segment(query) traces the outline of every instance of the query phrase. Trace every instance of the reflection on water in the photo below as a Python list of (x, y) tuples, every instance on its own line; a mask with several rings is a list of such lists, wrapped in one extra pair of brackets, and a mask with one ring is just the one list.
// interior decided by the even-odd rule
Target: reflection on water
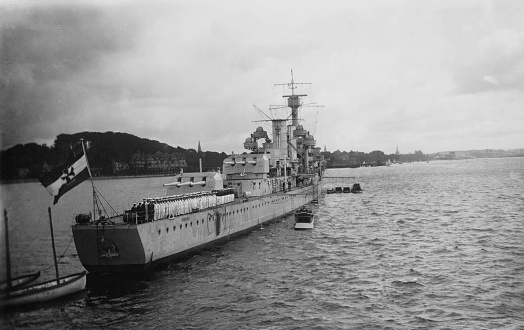
[[(355, 176), (364, 190), (363, 194), (324, 194), (315, 210), (315, 228), (311, 231), (293, 231), (293, 217), (287, 217), (269, 226), (185, 260), (133, 278), (124, 275), (88, 276), (87, 292), (77, 297), (4, 316), (1, 325), (60, 329), (109, 327), (248, 329), (259, 328), (306, 328), (319, 327), (329, 329), (366, 328), (514, 328), (524, 325), (524, 234), (522, 226), (524, 215), (524, 158), (512, 158), (394, 165), (390, 167), (328, 170), (330, 176)], [(9, 210), (16, 271), (41, 269), (52, 265), (46, 210), (51, 201), (44, 188), (35, 183), (1, 186)], [(170, 181), (164, 178), (148, 179), (104, 180), (94, 181), (99, 190), (116, 205), (126, 207), (146, 196), (160, 196), (165, 194), (161, 184)], [(74, 213), (89, 212), (91, 205), (90, 183), (85, 183), (63, 197), (53, 210), (58, 251), (64, 251), (70, 241)], [(72, 243), (60, 265), (61, 270), (82, 270)], [(342, 181), (327, 179), (323, 186), (345, 185)], [(52, 276), (51, 270), (44, 276)]]

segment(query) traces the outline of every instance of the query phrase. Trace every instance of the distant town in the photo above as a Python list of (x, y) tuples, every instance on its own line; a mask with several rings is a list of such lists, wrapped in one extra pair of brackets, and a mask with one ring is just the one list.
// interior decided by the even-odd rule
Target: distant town
[(429, 155), (433, 157), (433, 159), (461, 159), (484, 158), (512, 157), (524, 157), (524, 148), (519, 148), (517, 149), (509, 149), (505, 150), (501, 149), (487, 149), (479, 150), (457, 151), (451, 151), (434, 153)]
[(504, 149), (489, 149), (461, 151), (446, 151), (429, 154), (424, 154), (421, 150), (417, 150), (412, 153), (400, 153), (398, 147), (394, 154), (385, 154), (381, 151), (377, 150), (370, 153), (366, 153), (355, 151), (346, 152), (338, 150), (334, 152), (330, 152), (325, 149), (322, 153), (327, 161), (328, 168), (341, 167), (381, 166), (388, 164), (388, 162), (395, 163), (405, 163), (440, 160), (456, 160), (463, 159), (486, 158), (513, 157), (524, 157), (524, 148), (503, 150)]

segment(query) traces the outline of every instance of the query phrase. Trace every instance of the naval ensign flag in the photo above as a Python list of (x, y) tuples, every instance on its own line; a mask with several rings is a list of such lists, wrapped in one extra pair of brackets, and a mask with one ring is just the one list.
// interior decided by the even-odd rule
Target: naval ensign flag
[(56, 204), (61, 196), (78, 185), (79, 184), (90, 177), (87, 160), (87, 159), (82, 149), (75, 155), (71, 155), (65, 164), (61, 167), (51, 171), (39, 178), (40, 181), (48, 191), (50, 195), (54, 196), (54, 204)]

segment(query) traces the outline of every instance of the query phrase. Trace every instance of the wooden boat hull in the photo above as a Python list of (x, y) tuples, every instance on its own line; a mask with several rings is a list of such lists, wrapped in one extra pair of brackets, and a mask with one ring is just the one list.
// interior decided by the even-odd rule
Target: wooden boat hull
[(83, 270), (83, 272), (61, 277), (58, 285), (56, 279), (46, 282), (25, 288), (14, 290), (4, 295), (0, 301), (0, 306), (2, 309), (43, 302), (59, 298), (81, 291), (85, 289), (87, 272)]
[[(26, 285), (36, 280), (40, 275), (40, 271), (37, 272), (29, 274), (25, 274), (11, 279), (11, 283), (10, 290), (14, 290)], [(0, 284), (0, 292), (6, 292), (8, 289), (7, 282), (4, 282)]]
[(297, 230), (302, 230), (313, 229), (314, 220), (312, 217), (311, 222), (306, 223), (302, 222), (299, 222), (295, 223), (294, 229)]

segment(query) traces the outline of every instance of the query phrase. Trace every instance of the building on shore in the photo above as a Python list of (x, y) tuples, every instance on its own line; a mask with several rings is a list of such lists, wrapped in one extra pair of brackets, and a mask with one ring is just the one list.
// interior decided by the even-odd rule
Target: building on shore
[(139, 151), (137, 153), (133, 154), (129, 164), (122, 162), (113, 162), (113, 173), (117, 175), (133, 175), (156, 174), (173, 174), (178, 173), (187, 167), (187, 163), (185, 158), (182, 154), (176, 153), (165, 153), (157, 152), (153, 154), (146, 154)]

